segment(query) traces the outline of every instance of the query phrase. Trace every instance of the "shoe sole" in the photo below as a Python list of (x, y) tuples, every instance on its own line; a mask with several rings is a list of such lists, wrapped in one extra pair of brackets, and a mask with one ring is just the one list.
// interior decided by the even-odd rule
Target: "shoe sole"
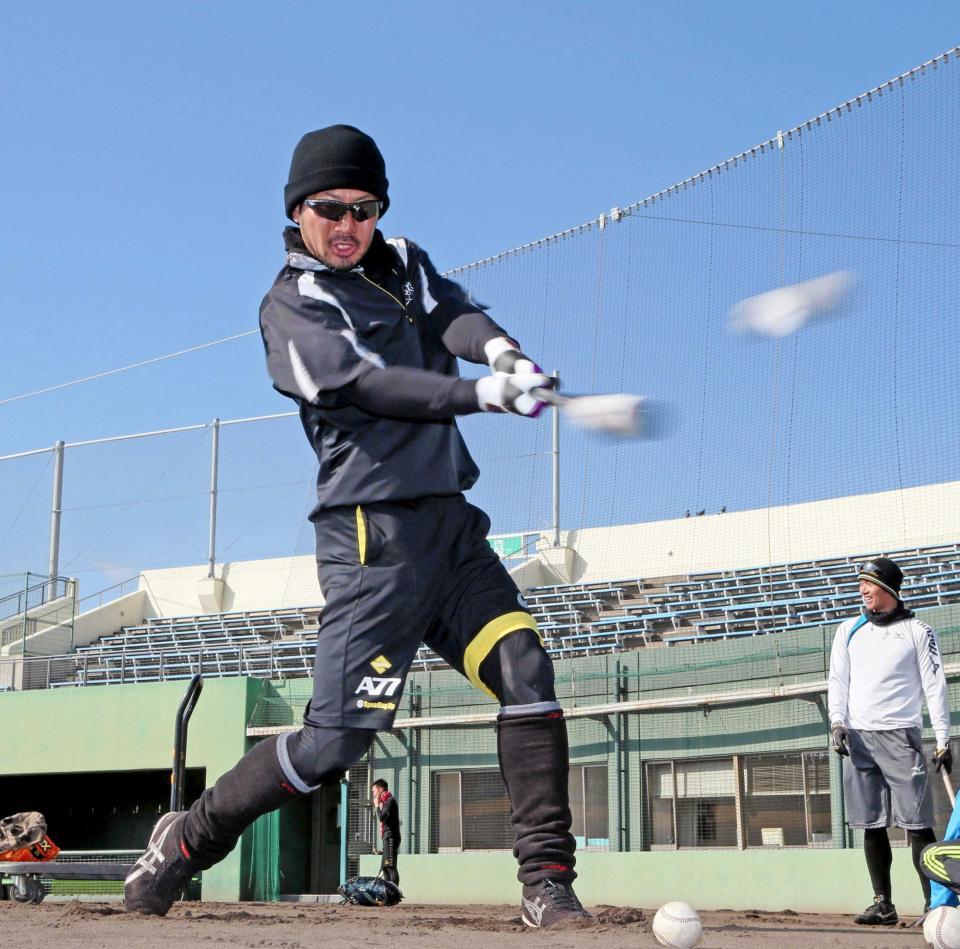
[(582, 915), (578, 914), (567, 915), (557, 919), (552, 923), (545, 925), (531, 921), (527, 917), (525, 913), (521, 913), (521, 921), (526, 928), (535, 929), (561, 927), (565, 922), (577, 920), (585, 920), (594, 918), (590, 914), (585, 911)]

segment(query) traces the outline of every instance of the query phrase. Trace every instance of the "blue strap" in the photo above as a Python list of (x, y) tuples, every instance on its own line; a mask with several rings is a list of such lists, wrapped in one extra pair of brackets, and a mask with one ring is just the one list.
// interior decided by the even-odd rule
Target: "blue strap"
[(849, 646), (850, 642), (857, 631), (869, 622), (869, 618), (863, 613), (849, 632), (846, 645)]

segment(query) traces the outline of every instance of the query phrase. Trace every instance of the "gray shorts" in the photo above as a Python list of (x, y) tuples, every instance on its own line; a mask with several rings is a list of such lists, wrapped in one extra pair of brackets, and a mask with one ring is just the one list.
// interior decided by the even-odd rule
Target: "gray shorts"
[(894, 825), (909, 830), (928, 828), (933, 826), (933, 799), (928, 783), (928, 772), (922, 749), (920, 728), (901, 728), (881, 731), (849, 730), (850, 756), (843, 760), (843, 782), (847, 823), (852, 828), (876, 828)]

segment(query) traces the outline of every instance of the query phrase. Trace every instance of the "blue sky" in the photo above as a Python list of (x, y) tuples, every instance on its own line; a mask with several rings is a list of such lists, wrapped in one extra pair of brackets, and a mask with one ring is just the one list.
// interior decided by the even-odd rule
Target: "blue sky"
[[(2, 150), (0, 154), (0, 276), (6, 358), (0, 380), (0, 399), (254, 328), (258, 303), (281, 263), (282, 189), (292, 147), (304, 131), (339, 121), (358, 125), (375, 136), (387, 158), (392, 203), (383, 230), (412, 237), (428, 248), (440, 269), (454, 267), (593, 218), (602, 210), (641, 199), (956, 45), (960, 17), (955, 4), (773, 3), (408, 2), (364, 4), (283, 3), (52, 4), (6, 8), (0, 35)], [(207, 352), (64, 391), (0, 405), (0, 454), (112, 434), (285, 410), (287, 406), (268, 386), (255, 336)], [(0, 464), (0, 573), (43, 567), (48, 483), (37, 466)], [(181, 449), (168, 448), (159, 460), (130, 453), (72, 465), (76, 508), (140, 497), (148, 485), (133, 472), (159, 477)], [(294, 428), (277, 439), (275, 482), (309, 479), (310, 457)], [(73, 568), (93, 569), (83, 546), (112, 522), (90, 512), (71, 520)], [(296, 544), (304, 500), (298, 487), (283, 510), (280, 546)], [(93, 489), (107, 470), (133, 469), (125, 491), (98, 500)], [(234, 532), (253, 540), (268, 533), (271, 514), (237, 515)], [(203, 560), (203, 531), (198, 543), (172, 548), (172, 559)], [(184, 448), (184, 463), (205, 470), (204, 448)], [(508, 300), (498, 299), (497, 317), (512, 323)], [(584, 500), (571, 519), (591, 519)], [(265, 454), (251, 432), (251, 456)], [(106, 539), (98, 563), (112, 560)]]

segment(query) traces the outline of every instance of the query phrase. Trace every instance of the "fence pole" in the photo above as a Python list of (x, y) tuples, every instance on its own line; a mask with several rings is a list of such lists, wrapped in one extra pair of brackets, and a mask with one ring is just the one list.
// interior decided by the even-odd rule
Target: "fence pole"
[(50, 528), (48, 573), (51, 589), (50, 599), (54, 599), (56, 595), (55, 585), (59, 570), (59, 557), (62, 505), (62, 492), (64, 460), (65, 456), (63, 440), (58, 440), (54, 446), (54, 463)]
[(340, 795), (338, 812), (339, 818), (340, 843), (339, 866), (339, 882), (342, 886), (346, 881), (348, 873), (349, 843), (349, 781), (345, 778), (341, 778), (339, 784)]
[[(552, 409), (552, 489), (553, 511), (553, 537), (552, 546), (556, 548), (560, 547), (560, 414), (559, 407), (555, 406)], [(553, 376), (559, 387), (559, 376), (558, 371), (554, 371)]]
[(30, 574), (29, 570), (26, 574), (23, 598), (22, 642), (21, 651), (21, 658), (26, 658), (26, 644), (29, 604)]
[(219, 440), (221, 423), (219, 418), (214, 418), (211, 428), (211, 452), (209, 516), (208, 561), (208, 578), (212, 579), (215, 575), (216, 549), (217, 492), (218, 473)]

